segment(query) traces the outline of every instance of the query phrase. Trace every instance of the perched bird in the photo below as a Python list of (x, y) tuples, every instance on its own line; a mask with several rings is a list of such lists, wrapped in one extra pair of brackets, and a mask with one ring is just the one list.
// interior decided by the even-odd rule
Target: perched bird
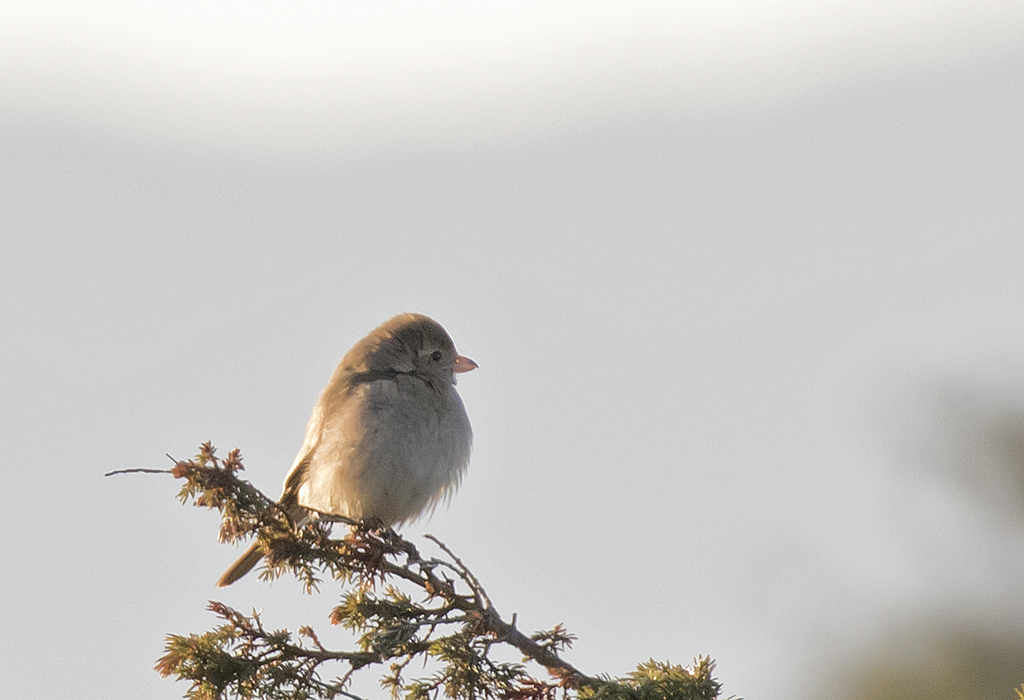
[[(285, 481), (280, 503), (299, 526), (315, 515), (310, 510), (357, 519), (377, 519), (387, 527), (409, 521), (434, 508), (458, 486), (471, 454), (472, 432), (467, 414), (455, 387), (457, 374), (477, 368), (476, 362), (457, 354), (452, 340), (440, 324), (421, 314), (403, 314), (390, 319), (353, 346), (337, 366), (312, 411), (303, 444)], [(224, 587), (244, 576), (265, 554), (257, 541), (224, 574), (216, 585)]]

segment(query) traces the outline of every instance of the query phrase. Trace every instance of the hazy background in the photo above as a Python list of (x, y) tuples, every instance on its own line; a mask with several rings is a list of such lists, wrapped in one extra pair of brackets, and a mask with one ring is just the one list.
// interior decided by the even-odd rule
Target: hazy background
[(245, 611), (264, 607), (270, 626), (312, 624), (332, 640), (325, 616), (337, 595), (304, 598), (290, 580), (268, 587), (251, 577), (223, 592), (212, 584), (238, 552), (216, 543), (216, 517), (176, 504), (177, 482), (161, 476), (102, 477), (110, 469), (169, 466), (164, 453), (186, 457), (204, 440), (243, 451), (250, 480), (276, 497), (319, 391), (347, 347), (398, 311), (434, 315), (481, 368), (459, 381), (477, 436), (471, 472), (451, 507), (408, 533), (432, 532), (450, 544), (483, 580), (498, 608), (528, 631), (563, 623), (580, 638), (569, 659), (585, 672), (622, 674), (649, 657), (688, 664), (697, 653), (715, 656), (725, 693), (752, 699), (1010, 698), (1024, 678), (1024, 10), (1022, 2), (897, 2), (477, 3), (5, 2), (0, 5), (0, 449), (4, 478), (0, 507), (0, 695), (45, 698), (179, 698), (187, 689), (152, 672), (166, 633), (202, 632), (216, 621), (203, 608), (212, 597)]

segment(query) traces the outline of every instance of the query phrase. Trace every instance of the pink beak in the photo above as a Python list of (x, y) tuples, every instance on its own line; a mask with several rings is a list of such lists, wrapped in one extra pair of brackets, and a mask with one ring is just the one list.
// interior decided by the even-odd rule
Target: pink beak
[(478, 368), (478, 364), (474, 361), (464, 356), (458, 355), (455, 359), (453, 370), (456, 373), (461, 373), (470, 371), (474, 369)]

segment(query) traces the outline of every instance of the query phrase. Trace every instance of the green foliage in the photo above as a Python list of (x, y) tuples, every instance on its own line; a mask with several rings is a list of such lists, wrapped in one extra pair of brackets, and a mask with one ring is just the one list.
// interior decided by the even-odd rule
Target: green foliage
[[(222, 512), (221, 541), (257, 537), (267, 555), (261, 577), (268, 580), (291, 572), (311, 593), (328, 577), (342, 586), (342, 602), (331, 610), (328, 620), (356, 634), (355, 651), (325, 649), (313, 628), (301, 627), (296, 632), (265, 629), (257, 612), (247, 616), (215, 601), (208, 607), (222, 622), (204, 635), (169, 635), (156, 671), (191, 683), (185, 696), (194, 700), (358, 698), (348, 690), (354, 672), (378, 666), (381, 687), (394, 699), (419, 700), (558, 700), (716, 700), (721, 686), (712, 676), (714, 662), (699, 657), (692, 669), (651, 660), (621, 679), (591, 677), (580, 672), (560, 656), (576, 639), (561, 626), (527, 636), (500, 617), (477, 578), (444, 544), (427, 535), (441, 555), (424, 559), (416, 547), (392, 531), (341, 518), (322, 518), (297, 531), (283, 509), (236, 475), (243, 467), (237, 449), (221, 461), (207, 442), (194, 460), (177, 462), (170, 473), (185, 480), (179, 498)], [(522, 653), (522, 663), (495, 661), (490, 652), (497, 645), (510, 645)], [(341, 539), (330, 538), (330, 519), (351, 524), (351, 532)], [(536, 678), (528, 665), (537, 663), (546, 673), (547, 679)], [(421, 676), (409, 678), (407, 672), (415, 659)]]
[(212, 700), (231, 697), (240, 698), (304, 699), (337, 697), (338, 693), (333, 684), (324, 682), (316, 672), (318, 666), (327, 660), (346, 660), (355, 665), (361, 665), (373, 661), (366, 655), (330, 652), (320, 646), (311, 630), (300, 630), (300, 635), (312, 639), (312, 644), (294, 643), (288, 630), (266, 631), (256, 613), (248, 617), (219, 603), (210, 603), (209, 608), (225, 622), (206, 634), (185, 636), (171, 635), (167, 638), (166, 653), (156, 665), (156, 670), (164, 676), (174, 675), (193, 682), (186, 696), (195, 700)]
[(589, 700), (600, 697), (606, 700), (674, 700), (682, 698), (689, 700), (716, 700), (720, 690), (720, 684), (712, 675), (715, 663), (707, 657), (698, 657), (692, 669), (652, 660), (639, 664), (636, 671), (632, 672), (625, 678), (581, 687), (578, 695), (581, 700)]

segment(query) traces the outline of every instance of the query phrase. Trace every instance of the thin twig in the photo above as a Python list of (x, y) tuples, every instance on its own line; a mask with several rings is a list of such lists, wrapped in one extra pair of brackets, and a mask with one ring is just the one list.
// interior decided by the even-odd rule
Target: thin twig
[(104, 476), (109, 476), (113, 475), (131, 473), (168, 474), (172, 474), (173, 471), (169, 469), (156, 469), (134, 468), (132, 469), (125, 469), (117, 470), (105, 473)]
[(441, 548), (458, 566), (460, 570), (459, 572), (463, 579), (469, 583), (471, 588), (482, 600), (482, 605), (487, 608), (492, 608), (492, 603), (482, 585), (475, 576), (461, 560), (447, 545), (431, 534), (425, 534), (424, 537), (431, 540)]
[(366, 700), (358, 695), (349, 692), (339, 688), (333, 684), (325, 684), (325, 687), (329, 688), (335, 692), (353, 700)]

